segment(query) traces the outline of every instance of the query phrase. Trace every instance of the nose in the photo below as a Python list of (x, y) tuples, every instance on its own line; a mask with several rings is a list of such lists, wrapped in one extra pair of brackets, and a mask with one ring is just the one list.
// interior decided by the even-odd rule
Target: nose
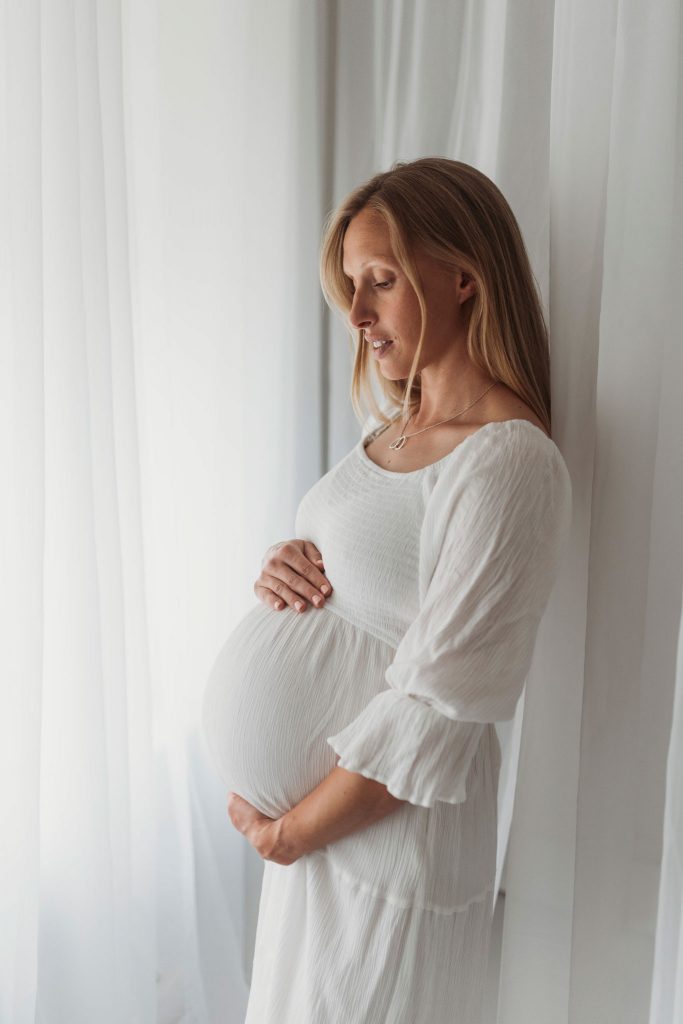
[(360, 290), (354, 293), (351, 308), (349, 312), (349, 322), (351, 326), (357, 329), (368, 329), (376, 319), (369, 303), (362, 298), (363, 294)]

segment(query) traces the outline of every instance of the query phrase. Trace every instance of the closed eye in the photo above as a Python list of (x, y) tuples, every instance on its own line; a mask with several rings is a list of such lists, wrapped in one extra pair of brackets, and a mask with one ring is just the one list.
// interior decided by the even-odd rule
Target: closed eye
[[(383, 282), (378, 282), (373, 285), (373, 287), (378, 288), (385, 288), (390, 286), (393, 283), (389, 281), (385, 281)], [(350, 287), (351, 293), (355, 294), (356, 289), (351, 283)]]

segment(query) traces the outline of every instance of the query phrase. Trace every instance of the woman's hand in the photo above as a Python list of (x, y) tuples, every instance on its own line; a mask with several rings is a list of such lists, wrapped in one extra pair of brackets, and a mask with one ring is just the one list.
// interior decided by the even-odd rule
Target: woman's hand
[(262, 858), (283, 865), (289, 865), (298, 859), (298, 855), (290, 845), (286, 850), (282, 841), (281, 828), (282, 819), (272, 819), (262, 814), (246, 800), (234, 792), (228, 794), (228, 813), (232, 823), (248, 840)]
[(262, 570), (254, 585), (254, 592), (259, 599), (277, 611), (289, 605), (302, 613), (307, 607), (307, 600), (319, 607), (323, 607), (325, 598), (330, 596), (332, 588), (325, 575), (321, 553), (313, 543), (307, 540), (293, 539), (274, 544), (267, 551), (262, 564)]

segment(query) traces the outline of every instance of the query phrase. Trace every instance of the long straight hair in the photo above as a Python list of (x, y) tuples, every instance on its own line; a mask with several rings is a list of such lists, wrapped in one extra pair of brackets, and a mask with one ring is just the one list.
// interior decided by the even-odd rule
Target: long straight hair
[(376, 378), (389, 405), (389, 417), (377, 406), (369, 376), (369, 363), (373, 364), (361, 331), (350, 327), (354, 356), (351, 390), (352, 406), (361, 423), (365, 421), (364, 403), (381, 423), (387, 423), (400, 408), (405, 418), (420, 404), (421, 384), (417, 370), (425, 334), (426, 302), (413, 254), (417, 248), (454, 271), (463, 270), (472, 276), (478, 288), (471, 299), (466, 344), (470, 361), (492, 378), (505, 384), (528, 404), (551, 434), (550, 368), (548, 334), (539, 293), (519, 227), (506, 198), (489, 178), (473, 166), (446, 158), (428, 157), (395, 164), (354, 189), (326, 219), (320, 251), (320, 283), (327, 303), (343, 312), (347, 327), (353, 296), (351, 281), (343, 272), (343, 241), (350, 220), (365, 207), (379, 214), (386, 223), (394, 256), (415, 290), (421, 310), (421, 333), (408, 379), (387, 380), (375, 368)]

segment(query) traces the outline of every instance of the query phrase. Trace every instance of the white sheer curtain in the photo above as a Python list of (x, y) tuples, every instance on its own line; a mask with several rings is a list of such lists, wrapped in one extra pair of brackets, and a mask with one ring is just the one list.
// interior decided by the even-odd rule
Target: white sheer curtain
[(397, 159), (440, 154), (473, 163), (498, 182), (520, 222), (549, 316), (552, 337), (553, 427), (574, 481), (574, 539), (543, 624), (523, 705), (501, 732), (507, 757), (500, 800), (501, 956), (493, 961), (488, 1023), (674, 1024), (683, 1009), (681, 950), (683, 737), (680, 641), (683, 568), (682, 359), (681, 14), (674, 1), (415, 0), (157, 3), (0, 0), (0, 438), (1, 764), (0, 1021), (17, 1022), (238, 1022), (244, 1018), (262, 864), (227, 819), (225, 798), (197, 731), (205, 675), (223, 638), (250, 602), (263, 551), (291, 533), (296, 504), (307, 488), (356, 441), (359, 430), (348, 401), (349, 344), (338, 322), (324, 312), (316, 258), (323, 217), (350, 187)]
[(0, 946), (0, 1021), (20, 1024), (223, 1021), (243, 1019), (261, 862), (228, 821), (225, 796), (200, 741), (197, 710), (207, 672), (224, 635), (254, 597), (251, 588), (267, 545), (290, 532), (298, 498), (325, 470), (321, 438), (323, 334), (317, 258), (327, 152), (324, 120), (310, 82), (325, 79), (325, 11), (270, 2), (265, 33), (262, 9), (248, 3), (7, 2), (0, 4), (3, 73), (0, 77), (0, 205), (2, 457), (2, 695), (0, 733), (3, 826)]

